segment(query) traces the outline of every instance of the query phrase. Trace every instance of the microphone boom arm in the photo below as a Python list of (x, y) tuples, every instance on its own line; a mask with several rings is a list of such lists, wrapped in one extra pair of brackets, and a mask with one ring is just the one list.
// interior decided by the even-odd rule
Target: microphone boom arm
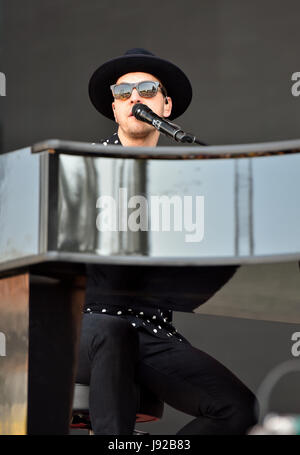
[(202, 142), (195, 136), (189, 133), (185, 133), (181, 128), (181, 127), (165, 119), (160, 117), (156, 114), (147, 106), (139, 103), (133, 106), (132, 111), (133, 115), (139, 120), (148, 123), (154, 127), (160, 132), (174, 139), (178, 142), (185, 143), (194, 143), (205, 146), (208, 144)]
[(175, 133), (174, 138), (177, 142), (188, 143), (194, 143), (205, 146), (208, 145), (205, 143), (200, 141), (197, 137), (190, 133), (186, 133), (177, 125), (168, 121), (169, 120), (164, 120), (168, 123), (176, 127), (178, 127), (178, 131)]

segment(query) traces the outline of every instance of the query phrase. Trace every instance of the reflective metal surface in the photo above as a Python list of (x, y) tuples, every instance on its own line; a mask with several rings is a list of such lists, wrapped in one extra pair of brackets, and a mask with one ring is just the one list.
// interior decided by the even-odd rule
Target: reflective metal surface
[(132, 160), (91, 158), (67, 156), (61, 155), (59, 159), (59, 187), (58, 210), (58, 231), (57, 250), (61, 251), (94, 253), (99, 255), (148, 254), (147, 241), (148, 236), (144, 231), (133, 232), (129, 230), (125, 231), (110, 231), (102, 232), (97, 229), (96, 220), (100, 212), (97, 208), (97, 199), (103, 195), (111, 197), (121, 205), (119, 198), (119, 188), (125, 188), (129, 198), (138, 194), (145, 194), (146, 184), (145, 172), (146, 163), (139, 160)]
[(294, 253), (300, 251), (300, 182), (299, 174), (300, 168), (300, 155), (290, 155), (288, 156), (256, 159), (252, 161), (253, 177), (253, 226), (254, 248), (254, 255), (266, 255)]
[(0, 261), (5, 262), (10, 260), (22, 258), (39, 253), (39, 197), (40, 193), (39, 188), (39, 165), (40, 159), (39, 155), (32, 155), (29, 147), (10, 153), (0, 155)]
[(26, 434), (27, 402), (28, 368), (28, 337), (29, 315), (29, 284), (28, 273), (7, 278), (0, 279), (0, 332), (4, 334), (6, 343), (5, 355), (0, 355), (0, 435)]
[(78, 155), (82, 155), (94, 157), (98, 156), (104, 157), (123, 158), (121, 157), (140, 159), (181, 159), (179, 160), (191, 159), (232, 158), (245, 157), (266, 156), (288, 154), (300, 153), (300, 139), (270, 142), (212, 146), (185, 146), (175, 147), (171, 146), (157, 147), (143, 147), (145, 148), (131, 147), (122, 148), (112, 145), (106, 147), (100, 144), (94, 144), (80, 142), (51, 139), (32, 145), (32, 153), (40, 153), (47, 150), (54, 152), (61, 152), (65, 154)]
[[(174, 260), (182, 258), (189, 264), (221, 263), (243, 263), (250, 261), (273, 262), (289, 255), (300, 258), (300, 181), (298, 177), (300, 166), (300, 154), (281, 156), (225, 160), (185, 161), (115, 159), (111, 158), (83, 158), (60, 155), (60, 209), (58, 218), (59, 234), (57, 249), (62, 252), (78, 252), (95, 254), (102, 259), (127, 255), (131, 261), (145, 256), (151, 260), (160, 259), (169, 264)], [(149, 220), (145, 231), (132, 232), (128, 226), (122, 231), (100, 232), (96, 225), (97, 217), (102, 211), (96, 207), (98, 198), (104, 196), (113, 197), (118, 207), (118, 217), (129, 220), (130, 214), (136, 210), (137, 204), (129, 208), (131, 196), (144, 196), (149, 209), (153, 197), (178, 198), (182, 202), (180, 216), (184, 219), (184, 198), (191, 197), (194, 228), (192, 232), (187, 231), (182, 221), (181, 230), (176, 231), (172, 204), (162, 205), (161, 220), (168, 210), (170, 214), (169, 230), (163, 231), (162, 223), (156, 231)], [(188, 235), (192, 233), (196, 239), (197, 223), (199, 231), (203, 228), (203, 237), (191, 242), (187, 241)], [(198, 196), (203, 197), (203, 212), (197, 213), (195, 200)], [(122, 206), (118, 197), (119, 189), (126, 191), (126, 197)]]
[[(1, 202), (0, 271), (4, 273), (15, 268), (34, 264), (69, 263), (74, 268), (76, 263), (134, 266), (159, 266), (144, 291), (160, 301), (161, 307), (181, 311), (204, 311), (209, 313), (295, 322), (298, 314), (300, 242), (300, 181), (298, 177), (300, 166), (300, 154), (296, 153), (251, 158), (219, 159), (146, 159), (147, 151), (133, 151), (146, 154), (142, 159), (121, 158), (120, 153), (128, 148), (111, 147), (118, 157), (92, 156), (90, 144), (68, 143), (68, 155), (50, 149), (39, 154), (32, 154), (26, 149), (1, 156)], [(300, 145), (298, 140), (270, 145), (257, 144), (256, 148), (264, 153), (270, 148), (275, 152)], [(102, 229), (115, 208), (116, 229)], [(236, 147), (236, 152), (254, 152), (254, 144)], [(152, 200), (159, 201), (159, 211), (152, 210)], [(115, 203), (108, 212), (103, 200)], [(171, 224), (163, 229), (163, 214)], [(187, 152), (187, 147), (176, 147), (176, 152)], [(156, 147), (157, 156), (167, 148)], [(181, 223), (178, 230), (174, 214)], [(214, 147), (224, 152), (228, 147)], [(16, 223), (20, 212), (22, 222)], [(147, 224), (142, 222), (147, 214)], [(73, 147), (75, 155), (70, 155)]]
[[(198, 160), (110, 158), (85, 156), (93, 147), (89, 144), (69, 142), (69, 153), (73, 146), (77, 155), (56, 154), (54, 150), (30, 155), (30, 149), (25, 149), (0, 156), (0, 270), (46, 260), (59, 260), (123, 264), (200, 265), (261, 263), (300, 260), (300, 237), (298, 228), (300, 220), (300, 181), (297, 174), (300, 164), (300, 154), (296, 153), (264, 157)], [(101, 228), (104, 210), (103, 197), (115, 201), (117, 226), (115, 230)], [(298, 146), (299, 141), (284, 141), (272, 144), (271, 149), (279, 152), (283, 147)], [(256, 144), (256, 148), (266, 152), (269, 148), (264, 144)], [(247, 144), (244, 148), (252, 153), (255, 144)], [(176, 153), (185, 152), (189, 147), (176, 147)], [(168, 213), (170, 225), (163, 229), (163, 217), (168, 220)], [(156, 147), (156, 153), (165, 152), (166, 147)], [(174, 218), (175, 213), (181, 224), (179, 231)], [(132, 219), (136, 220), (135, 230), (129, 225)], [(152, 212), (152, 200), (157, 201), (156, 209)], [(185, 202), (189, 199), (190, 205), (185, 213)], [(229, 146), (211, 148), (227, 150)], [(242, 146), (236, 146), (237, 151), (243, 152)], [(79, 155), (80, 148), (87, 151)], [(195, 205), (198, 197), (199, 206)], [(141, 219), (146, 221), (141, 226)]]

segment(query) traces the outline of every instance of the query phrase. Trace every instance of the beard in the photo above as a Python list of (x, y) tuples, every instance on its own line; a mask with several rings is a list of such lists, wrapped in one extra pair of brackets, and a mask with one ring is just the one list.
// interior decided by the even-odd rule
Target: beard
[(137, 120), (133, 120), (131, 125), (130, 123), (126, 125), (126, 128), (119, 125), (119, 126), (128, 137), (139, 139), (147, 137), (153, 134), (157, 131), (153, 126), (143, 122)]

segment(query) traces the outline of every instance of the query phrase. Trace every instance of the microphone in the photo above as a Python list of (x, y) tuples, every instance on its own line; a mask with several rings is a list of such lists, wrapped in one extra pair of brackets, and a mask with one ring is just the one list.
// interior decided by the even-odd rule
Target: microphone
[(156, 114), (147, 106), (141, 103), (136, 103), (132, 109), (132, 113), (135, 117), (137, 119), (153, 126), (159, 131), (170, 137), (174, 139), (178, 142), (186, 142), (191, 143), (195, 142), (202, 145), (207, 145), (202, 143), (194, 136), (181, 130), (179, 126), (168, 121), (164, 119)]

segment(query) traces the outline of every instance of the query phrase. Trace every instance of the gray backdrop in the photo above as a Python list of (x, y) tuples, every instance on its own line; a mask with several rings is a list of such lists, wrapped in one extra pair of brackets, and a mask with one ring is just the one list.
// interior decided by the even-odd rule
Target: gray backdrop
[[(299, 25), (300, 3), (295, 0), (243, 0), (182, 0), (144, 2), (133, 0), (129, 2), (105, 0), (42, 0), (9, 0), (1, 2), (0, 33), (1, 71), (7, 75), (7, 97), (0, 97), (0, 152), (7, 152), (47, 138), (55, 138), (95, 142), (115, 130), (115, 125), (98, 114), (89, 101), (87, 91), (89, 77), (98, 65), (132, 47), (145, 47), (160, 56), (174, 61), (187, 73), (193, 85), (194, 95), (190, 108), (177, 122), (185, 129), (193, 132), (210, 144), (241, 143), (299, 138), (300, 99), (291, 95), (291, 74), (300, 70), (299, 57), (300, 30)], [(269, 370), (282, 361), (291, 359), (291, 334), (300, 329), (295, 325), (176, 313), (175, 325), (196, 346), (213, 355), (231, 369), (255, 392)], [(156, 434), (173, 433), (192, 418), (167, 407), (162, 421), (138, 426)], [(283, 384), (284, 392), (277, 396), (276, 409), (286, 411), (295, 405), (294, 394), (295, 388)], [(163, 138), (160, 144), (170, 144), (169, 139)]]

